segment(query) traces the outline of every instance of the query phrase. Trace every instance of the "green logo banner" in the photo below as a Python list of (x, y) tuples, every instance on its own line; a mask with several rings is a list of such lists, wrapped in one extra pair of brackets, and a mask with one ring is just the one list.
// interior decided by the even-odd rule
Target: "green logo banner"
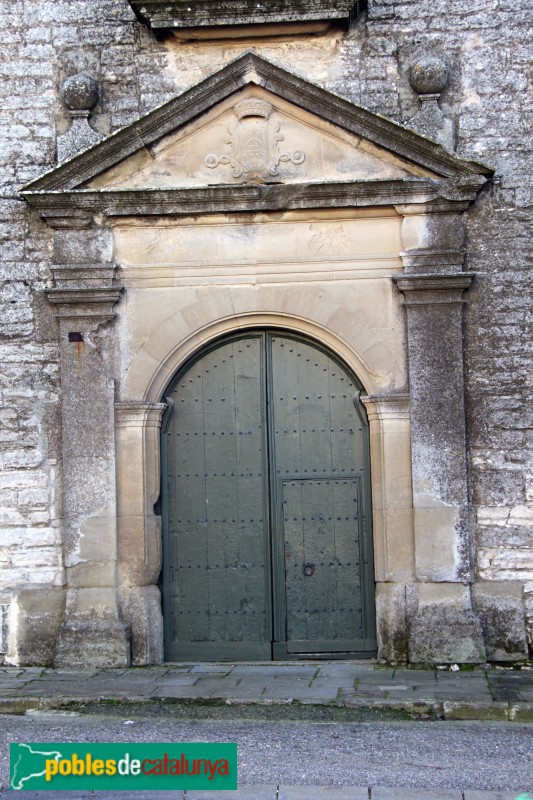
[(10, 743), (10, 778), (12, 790), (179, 790), (187, 789), (237, 790), (237, 743), (146, 743)]

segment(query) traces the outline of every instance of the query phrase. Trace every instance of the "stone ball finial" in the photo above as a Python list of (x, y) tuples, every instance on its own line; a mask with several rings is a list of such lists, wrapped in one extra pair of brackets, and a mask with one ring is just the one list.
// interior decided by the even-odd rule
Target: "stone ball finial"
[(64, 82), (61, 91), (62, 100), (68, 109), (72, 111), (84, 111), (88, 112), (92, 110), (98, 101), (99, 97), (99, 89), (97, 81), (89, 75), (81, 73), (70, 77)]
[(412, 88), (419, 94), (437, 94), (443, 91), (447, 84), (450, 76), (450, 68), (442, 59), (435, 57), (422, 57), (411, 66), (409, 78)]

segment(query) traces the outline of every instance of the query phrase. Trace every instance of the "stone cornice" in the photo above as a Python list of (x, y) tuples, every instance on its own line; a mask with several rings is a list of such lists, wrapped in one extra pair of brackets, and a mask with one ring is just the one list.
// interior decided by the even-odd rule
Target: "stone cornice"
[(113, 263), (93, 264), (95, 263), (77, 263), (73, 264), (59, 264), (51, 266), (51, 270), (54, 277), (54, 291), (61, 289), (113, 289), (117, 288), (114, 284), (114, 277), (116, 270), (116, 265)]
[(112, 320), (115, 315), (113, 309), (120, 297), (123, 288), (118, 287), (86, 288), (74, 287), (70, 288), (58, 288), (47, 290), (45, 294), (50, 304), (58, 308), (57, 319), (65, 319), (80, 318), (101, 321)]
[(384, 206), (412, 203), (418, 204), (427, 213), (447, 210), (462, 211), (472, 202), (485, 180), (478, 175), (456, 180), (457, 198), (453, 200), (443, 197), (451, 180), (444, 181), (422, 178), (315, 183), (269, 184), (261, 185), (247, 184), (171, 189), (39, 191), (24, 191), (24, 197), (52, 227), (58, 218), (64, 227), (67, 219), (72, 217), (74, 224), (79, 214), (85, 220), (88, 214), (103, 214), (108, 217), (135, 216), (153, 216), (288, 210), (319, 208)]
[(450, 249), (436, 250), (432, 249), (424, 250), (421, 249), (417, 250), (400, 252), (403, 264), (407, 271), (416, 270), (424, 273), (427, 269), (442, 271), (446, 270), (456, 272), (461, 269), (465, 258), (466, 250), (454, 250)]
[(221, 0), (217, 2), (213, 0), (189, 0), (185, 3), (179, 0), (128, 0), (139, 18), (154, 29), (202, 28), (216, 26), (220, 26), (222, 30), (228, 26), (273, 23), (297, 23), (313, 21), (332, 21), (346, 25), (361, 12), (366, 3), (352, 0), (268, 0), (262, 3), (255, 0)]
[(48, 190), (67, 191), (80, 186), (135, 153), (151, 145), (205, 113), (215, 105), (250, 84), (259, 86), (300, 108), (312, 111), (324, 120), (433, 172), (442, 177), (470, 177), (483, 183), (493, 172), (485, 166), (458, 158), (433, 141), (403, 126), (327, 91), (271, 63), (251, 52), (247, 52), (217, 72), (175, 98), (24, 187), (21, 194), (28, 199), (37, 191)]
[(463, 293), (471, 284), (474, 277), (474, 273), (461, 272), (452, 274), (417, 274), (392, 276), (398, 289), (404, 294), (404, 305), (409, 306), (441, 304), (459, 304), (464, 302)]

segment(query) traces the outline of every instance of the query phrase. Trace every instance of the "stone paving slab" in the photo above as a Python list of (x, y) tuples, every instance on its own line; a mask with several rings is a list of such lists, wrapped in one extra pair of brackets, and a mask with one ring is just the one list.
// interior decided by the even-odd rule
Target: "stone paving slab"
[(491, 800), (518, 800), (518, 798), (522, 798), (522, 800), (526, 800), (527, 796), (533, 798), (533, 793), (507, 792), (501, 792), (499, 791), (488, 793), (484, 791), (468, 790), (464, 790), (464, 800), (487, 800), (488, 797)]
[(62, 791), (58, 794), (48, 790), (44, 791), (6, 791), (0, 793), (1, 800), (60, 800), (90, 800), (90, 791), (82, 792)]
[(201, 690), (196, 690), (194, 686), (190, 685), (176, 685), (170, 684), (164, 687), (160, 686), (154, 690), (150, 697), (161, 699), (169, 698), (170, 699), (200, 699), (206, 696), (202, 694)]
[(211, 677), (201, 677), (195, 685), (195, 690), (204, 691), (208, 694), (216, 691), (221, 688), (229, 687), (230, 688), (237, 687), (240, 682), (239, 678), (228, 677), (221, 681)]
[(274, 677), (299, 678), (305, 678), (312, 679), (318, 672), (320, 668), (319, 665), (315, 666), (307, 666), (283, 664), (278, 664), (274, 663), (272, 666), (261, 664), (262, 665), (250, 664), (244, 664), (236, 666), (231, 672), (231, 676), (238, 676), (251, 675), (257, 678), (264, 677), (269, 681)]
[(187, 791), (186, 796), (186, 800), (276, 800), (277, 790), (278, 788), (276, 784), (264, 785), (256, 786), (252, 785), (240, 787), (237, 791), (212, 791), (207, 790), (201, 791)]
[(278, 800), (364, 800), (368, 800), (369, 794), (367, 787), (333, 786), (280, 786), (279, 791)]
[(226, 674), (233, 670), (233, 665), (227, 664), (228, 665), (212, 664), (199, 664), (192, 667), (193, 668), (189, 671), (193, 674), (197, 673), (204, 674), (204, 673), (211, 674)]
[[(168, 674), (158, 679), (156, 683), (157, 686), (168, 686), (170, 685), (191, 686), (197, 683), (200, 678), (198, 674), (193, 675), (189, 674), (182, 674), (175, 673), (173, 674)], [(224, 677), (220, 680), (226, 680)]]
[(330, 687), (329, 692), (324, 689), (317, 691), (312, 687), (304, 685), (294, 685), (291, 687), (282, 687), (273, 685), (266, 687), (262, 695), (263, 699), (292, 699), (296, 700), (311, 699), (318, 701), (322, 701), (333, 700), (337, 697), (338, 691), (337, 687)]
[(225, 686), (216, 689), (211, 696), (211, 699), (229, 699), (246, 703), (250, 703), (256, 702), (260, 703), (264, 702), (263, 697), (263, 688), (259, 688), (255, 686), (244, 686), (240, 685), (237, 687), (229, 687)]
[[(93, 800), (185, 800), (186, 796), (184, 790), (176, 791), (143, 791), (136, 790), (134, 791), (112, 791), (110, 792), (96, 791), (91, 798)], [(43, 796), (40, 800), (48, 800), (48, 797)], [(61, 800), (62, 794), (56, 800)], [(235, 792), (232, 794), (235, 796)]]
[(371, 800), (462, 800), (462, 792), (460, 789), (454, 790), (423, 789), (386, 787), (380, 787), (376, 786), (371, 788)]
[(533, 800), (533, 792), (480, 791), (474, 790), (444, 790), (390, 787), (322, 786), (279, 786), (271, 785), (241, 786), (237, 791), (134, 791), (97, 791), (92, 794), (88, 791), (79, 792), (63, 791), (56, 793), (49, 791), (0, 791), (0, 800), (93, 800), (163, 800), (370, 800), (429, 800), (497, 800)]
[(356, 708), (364, 707), (403, 710), (413, 714), (439, 714), (448, 719), (516, 720), (522, 722), (533, 722), (533, 670), (494, 669), (469, 671), (424, 670), (386, 667), (369, 662), (346, 662), (286, 663), (186, 663), (144, 668), (87, 670), (2, 667), (0, 671), (0, 711), (11, 713), (26, 707), (53, 706), (54, 702), (64, 705), (68, 701), (77, 702), (105, 699), (148, 701), (152, 698), (172, 701), (208, 699), (228, 700), (235, 704), (286, 704), (292, 701), (308, 705), (328, 705)]

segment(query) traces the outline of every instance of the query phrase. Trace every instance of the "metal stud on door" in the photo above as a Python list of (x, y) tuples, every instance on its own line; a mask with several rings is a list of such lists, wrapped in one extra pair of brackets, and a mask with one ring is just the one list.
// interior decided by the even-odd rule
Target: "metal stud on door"
[(304, 657), (308, 653), (372, 655), (375, 647), (366, 417), (360, 404), (355, 379), (328, 354), (310, 342), (264, 330), (220, 342), (176, 377), (168, 392), (175, 410), (167, 419), (163, 448), (166, 453), (164, 592), (167, 659), (251, 659)]

